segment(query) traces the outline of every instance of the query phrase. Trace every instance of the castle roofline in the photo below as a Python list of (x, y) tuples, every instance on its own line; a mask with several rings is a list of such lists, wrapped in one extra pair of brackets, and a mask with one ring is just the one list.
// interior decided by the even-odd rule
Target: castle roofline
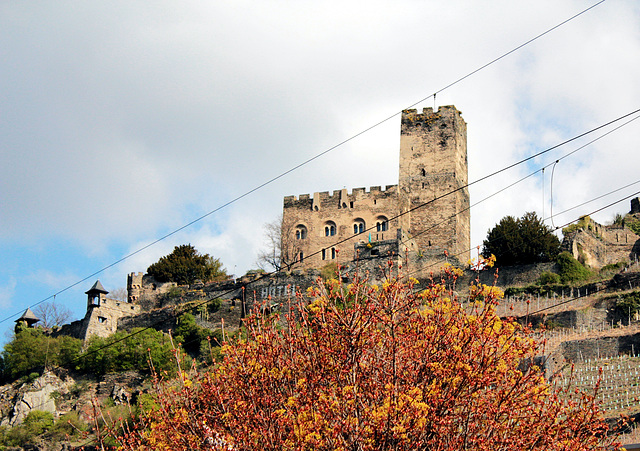
[(41, 320), (37, 318), (30, 308), (27, 308), (20, 318), (19, 318), (14, 322), (19, 322), (25, 320), (29, 323), (34, 323)]
[(385, 193), (388, 191), (397, 189), (397, 184), (392, 185), (385, 185), (384, 190), (380, 185), (368, 187), (368, 189), (364, 187), (352, 188), (350, 193), (348, 189), (316, 192), (312, 194), (307, 193), (305, 194), (284, 196), (285, 201), (296, 201), (300, 200), (302, 201), (306, 200), (331, 199), (342, 196), (342, 195), (353, 196), (357, 194), (368, 194)]
[(99, 280), (97, 280), (94, 284), (85, 294), (90, 294), (96, 292), (102, 293), (104, 294), (108, 294), (109, 292), (104, 288)]

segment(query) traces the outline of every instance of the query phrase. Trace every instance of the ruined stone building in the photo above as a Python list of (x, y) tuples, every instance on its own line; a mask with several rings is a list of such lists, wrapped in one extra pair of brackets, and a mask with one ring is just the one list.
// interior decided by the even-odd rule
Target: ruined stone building
[(380, 244), (396, 240), (398, 251), (424, 257), (442, 256), (446, 250), (452, 258), (462, 262), (468, 261), (470, 244), (470, 224), (467, 159), (466, 123), (455, 106), (441, 106), (436, 113), (432, 108), (424, 108), (421, 114), (414, 109), (403, 111), (401, 118), (399, 173), (399, 184), (380, 187), (346, 189), (284, 197), (282, 232), (282, 256), (285, 266), (292, 263), (294, 269), (320, 268), (331, 262), (346, 263), (361, 258), (356, 249), (367, 249), (374, 256)]
[(631, 210), (617, 223), (606, 225), (599, 224), (588, 216), (581, 218), (576, 225), (564, 230), (563, 248), (571, 253), (578, 260), (585, 265), (595, 268), (600, 268), (604, 266), (621, 262), (637, 262), (640, 255), (640, 235), (633, 231), (640, 231), (640, 199), (634, 197), (631, 201)]

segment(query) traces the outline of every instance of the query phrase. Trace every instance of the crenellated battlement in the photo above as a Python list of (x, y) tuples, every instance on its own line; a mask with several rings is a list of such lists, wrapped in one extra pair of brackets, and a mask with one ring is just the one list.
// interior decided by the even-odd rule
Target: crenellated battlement
[(437, 112), (434, 112), (432, 107), (424, 108), (422, 113), (418, 113), (416, 109), (412, 109), (402, 110), (401, 126), (427, 126), (441, 120), (450, 121), (453, 116), (461, 116), (461, 112), (453, 106), (449, 105), (450, 106), (440, 106)]
[(355, 201), (367, 199), (372, 199), (377, 196), (384, 197), (397, 192), (397, 185), (386, 185), (383, 189), (380, 185), (367, 188), (363, 187), (353, 188), (350, 193), (347, 189), (317, 192), (312, 194), (290, 195), (284, 197), (284, 204), (285, 208), (300, 207), (306, 207), (317, 204), (329, 204), (334, 203), (338, 204), (347, 201)]

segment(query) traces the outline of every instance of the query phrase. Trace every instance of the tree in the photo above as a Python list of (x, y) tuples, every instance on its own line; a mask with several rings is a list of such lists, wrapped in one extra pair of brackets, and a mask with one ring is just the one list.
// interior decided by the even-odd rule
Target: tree
[(14, 380), (22, 376), (35, 372), (40, 372), (47, 366), (66, 366), (78, 356), (82, 347), (82, 341), (69, 336), (50, 337), (40, 328), (27, 328), (14, 335), (12, 340), (5, 345), (3, 353), (4, 371), (5, 379)]
[(509, 216), (504, 217), (494, 228), (488, 231), (487, 237), (483, 243), (483, 256), (488, 257), (495, 254), (496, 264), (505, 266), (553, 261), (560, 251), (560, 241), (553, 233), (553, 229), (542, 222), (534, 212), (527, 212), (520, 219)]
[(219, 259), (213, 257), (208, 254), (200, 254), (191, 244), (176, 246), (171, 254), (160, 258), (159, 261), (153, 264), (147, 269), (147, 273), (160, 282), (175, 282), (180, 285), (184, 285), (191, 284), (198, 280), (205, 282), (223, 280), (227, 277), (227, 273)]
[(295, 225), (293, 221), (285, 220), (281, 214), (277, 219), (264, 225), (264, 233), (266, 240), (266, 248), (258, 254), (257, 266), (262, 269), (272, 269), (276, 271), (285, 270), (290, 270), (299, 260), (300, 248), (294, 238), (295, 230)]
[(41, 323), (44, 328), (50, 328), (56, 326), (61, 326), (69, 321), (72, 316), (72, 312), (63, 306), (54, 302), (47, 302), (37, 305), (34, 309), (34, 314), (40, 319)]
[(119, 288), (112, 290), (109, 294), (109, 298), (117, 300), (124, 302), (128, 302), (128, 293), (127, 289), (123, 287), (119, 287)]
[[(278, 315), (249, 317), (246, 338), (224, 345), (224, 362), (202, 374), (180, 375), (179, 386), (157, 385), (156, 409), (146, 412), (122, 440), (122, 450), (162, 449), (277, 450), (491, 450), (524, 449), (532, 450), (607, 449), (606, 428), (593, 395), (569, 398), (566, 392), (545, 382), (542, 370), (530, 363), (541, 350), (528, 331), (512, 320), (501, 320), (494, 311), (500, 291), (494, 287), (479, 286), (471, 287), (472, 309), (468, 310), (452, 298), (453, 292), (440, 284), (431, 284), (418, 295), (412, 281), (406, 285), (390, 278), (379, 287), (358, 281), (348, 285), (335, 279), (310, 291), (311, 302), (300, 299), (286, 319), (284, 328)], [(447, 268), (446, 273), (455, 278), (457, 273)]]

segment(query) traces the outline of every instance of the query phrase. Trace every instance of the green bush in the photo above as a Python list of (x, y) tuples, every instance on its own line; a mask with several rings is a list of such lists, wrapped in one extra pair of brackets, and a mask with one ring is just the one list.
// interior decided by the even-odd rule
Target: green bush
[(633, 314), (640, 311), (640, 291), (633, 291), (633, 292), (625, 294), (621, 296), (616, 304), (616, 306), (619, 312), (624, 315), (629, 314)]
[(320, 269), (320, 274), (323, 280), (326, 281), (332, 279), (336, 279), (337, 277), (338, 267), (337, 263), (333, 262), (327, 264)]
[(538, 279), (537, 283), (540, 285), (544, 285), (559, 284), (560, 282), (560, 276), (557, 274), (547, 271), (546, 271), (542, 273)]
[(159, 259), (159, 261), (153, 264), (147, 269), (147, 273), (160, 282), (175, 282), (181, 285), (191, 284), (198, 280), (206, 282), (226, 279), (227, 275), (220, 260), (213, 257), (207, 254), (200, 254), (192, 245), (188, 244), (175, 247), (172, 253)]
[(178, 322), (178, 327), (176, 328), (174, 338), (176, 343), (180, 343), (183, 348), (192, 358), (200, 360), (207, 356), (202, 354), (202, 345), (207, 342), (207, 350), (208, 346), (207, 337), (213, 334), (211, 331), (196, 324), (194, 316), (188, 312), (179, 317)]
[(563, 252), (558, 255), (556, 262), (558, 263), (560, 280), (564, 283), (575, 282), (588, 279), (592, 276), (592, 272), (577, 260), (568, 252)]
[(73, 411), (60, 416), (56, 421), (53, 426), (47, 434), (47, 438), (53, 441), (60, 441), (78, 437), (84, 432), (88, 430), (88, 425), (80, 420), (77, 412)]
[(153, 365), (157, 371), (174, 371), (177, 367), (174, 359), (172, 346), (168, 336), (161, 332), (153, 329), (144, 329), (138, 328), (128, 332), (118, 332), (106, 338), (94, 336), (89, 340), (87, 348), (78, 361), (77, 369), (98, 375), (102, 375), (107, 373), (134, 370), (150, 373), (149, 356), (153, 363)]
[(3, 353), (3, 362), (4, 368), (3, 375), (6, 380), (12, 381), (27, 375), (25, 381), (35, 378), (44, 370), (45, 362), (51, 366), (66, 366), (79, 355), (82, 345), (81, 340), (67, 336), (53, 338), (48, 336), (40, 328), (26, 328), (15, 334), (10, 342), (5, 345)]
[(43, 411), (35, 410), (31, 410), (24, 419), (23, 424), (27, 430), (29, 434), (35, 436), (40, 435), (50, 430), (54, 425), (54, 417), (52, 413)]

